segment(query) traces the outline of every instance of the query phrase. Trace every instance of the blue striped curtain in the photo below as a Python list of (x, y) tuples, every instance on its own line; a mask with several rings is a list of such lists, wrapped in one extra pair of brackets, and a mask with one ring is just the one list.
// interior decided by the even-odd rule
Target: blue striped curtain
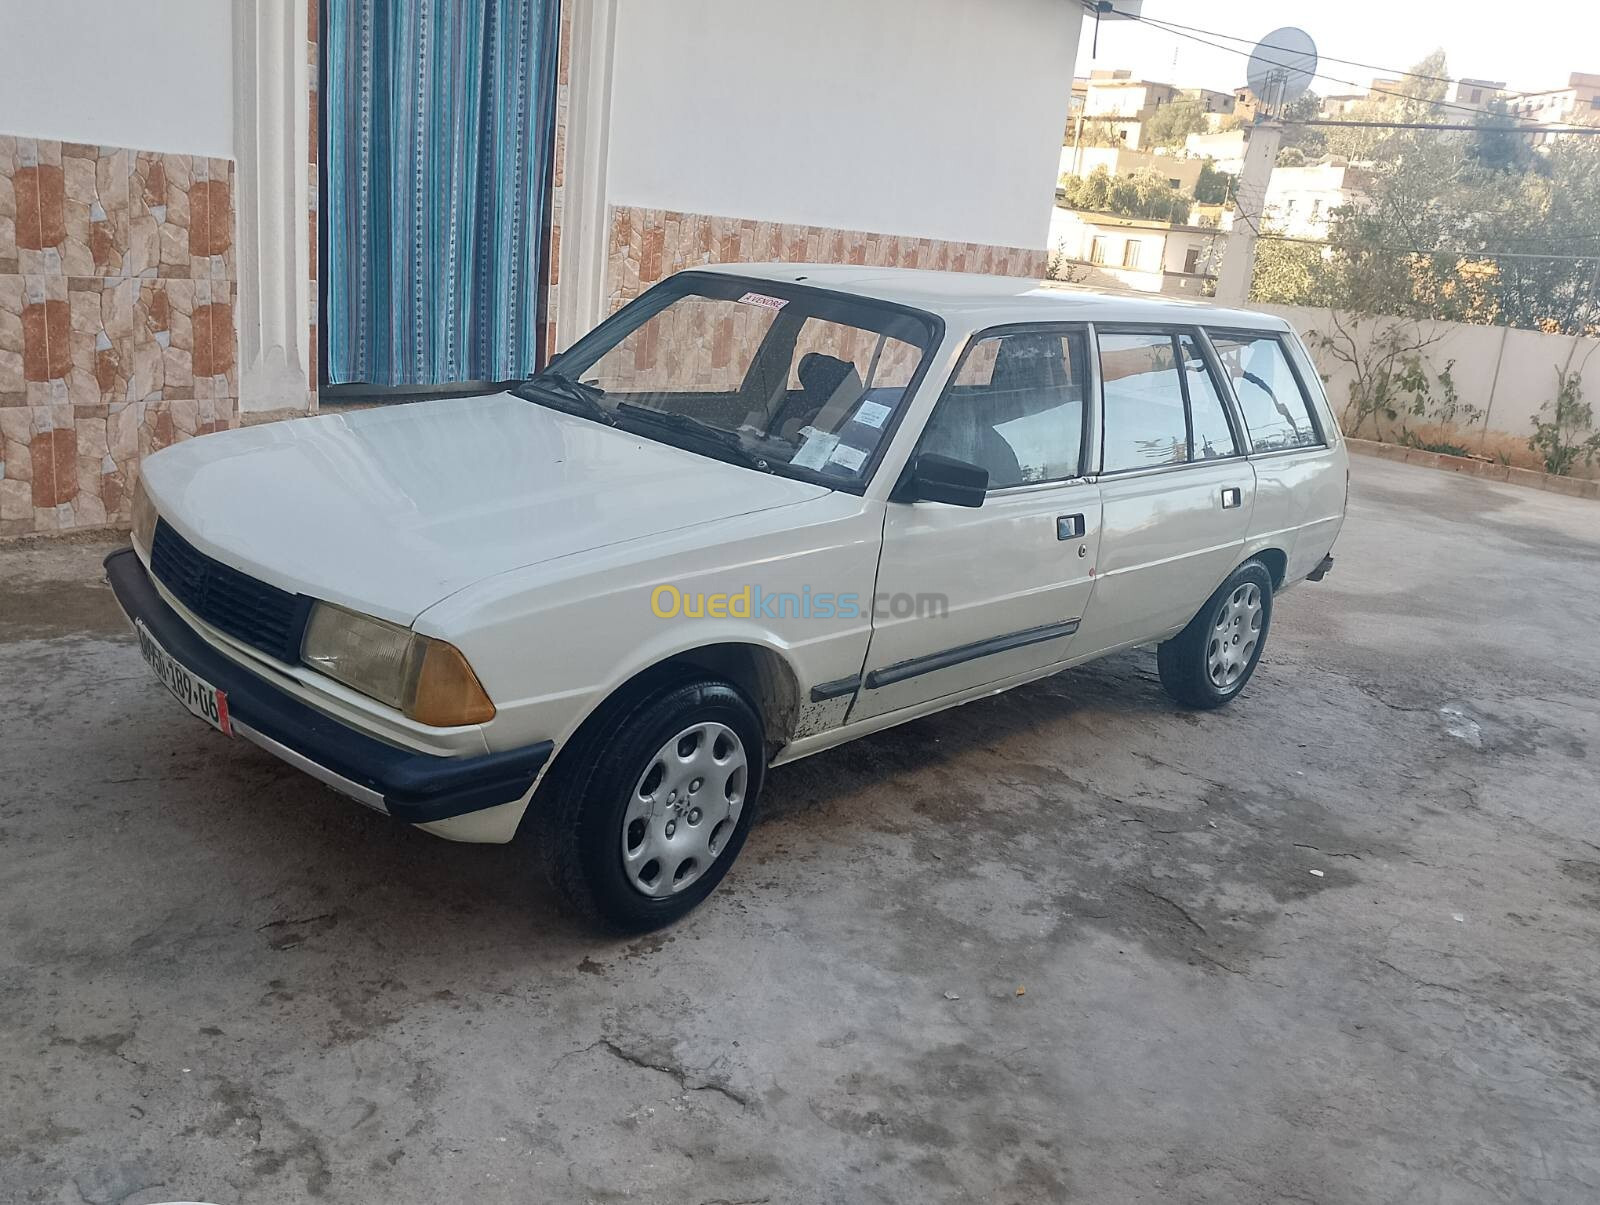
[(322, 209), (328, 232), (327, 307), (323, 324), (330, 384), (419, 385), (525, 377), (535, 370), (538, 307), (551, 152), (560, 0), (328, 0), (326, 38), (326, 189)]

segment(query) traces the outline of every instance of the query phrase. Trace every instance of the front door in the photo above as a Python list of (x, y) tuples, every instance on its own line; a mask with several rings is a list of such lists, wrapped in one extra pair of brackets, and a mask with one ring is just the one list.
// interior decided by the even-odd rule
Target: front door
[(933, 452), (980, 465), (989, 472), (989, 491), (982, 507), (969, 508), (934, 502), (890, 502), (886, 516), (867, 669), (851, 720), (879, 715), (1010, 678), (1065, 660), (1090, 593), (1101, 530), (1100, 491), (1082, 475), (1089, 387), (1087, 334), (1082, 327), (1002, 327), (975, 338), (931, 417), (917, 452)]
[(1103, 534), (1094, 593), (1078, 637), (1078, 652), (1101, 651), (1165, 637), (1183, 627), (1240, 560), (1255, 501), (1255, 478), (1234, 416), (1224, 402), (1216, 368), (1198, 331), (1182, 329), (1101, 329), (1098, 334), (1103, 403), (1103, 461), (1099, 484), (1103, 507)]

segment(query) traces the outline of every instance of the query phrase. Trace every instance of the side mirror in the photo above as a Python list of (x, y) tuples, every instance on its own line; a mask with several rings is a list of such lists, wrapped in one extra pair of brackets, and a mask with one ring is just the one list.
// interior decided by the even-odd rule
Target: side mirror
[(989, 475), (987, 470), (977, 465), (934, 453), (921, 453), (913, 461), (896, 499), (910, 502), (930, 501), (968, 507), (981, 507), (985, 501)]

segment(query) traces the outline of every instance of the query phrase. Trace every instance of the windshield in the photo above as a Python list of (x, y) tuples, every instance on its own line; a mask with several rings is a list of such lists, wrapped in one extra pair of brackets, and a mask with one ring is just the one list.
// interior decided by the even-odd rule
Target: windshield
[(586, 414), (649, 437), (766, 470), (851, 488), (864, 484), (938, 334), (938, 322), (930, 316), (880, 302), (818, 291), (793, 284), (712, 274), (687, 273), (671, 279), (602, 325), (519, 391), (536, 401)]

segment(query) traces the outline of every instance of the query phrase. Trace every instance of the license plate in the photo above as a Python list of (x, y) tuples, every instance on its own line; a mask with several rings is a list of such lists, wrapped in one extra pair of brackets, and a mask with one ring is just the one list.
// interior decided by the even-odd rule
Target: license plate
[(173, 696), (191, 712), (225, 735), (232, 736), (226, 694), (201, 678), (171, 656), (149, 632), (142, 622), (135, 621), (136, 632), (143, 658)]

